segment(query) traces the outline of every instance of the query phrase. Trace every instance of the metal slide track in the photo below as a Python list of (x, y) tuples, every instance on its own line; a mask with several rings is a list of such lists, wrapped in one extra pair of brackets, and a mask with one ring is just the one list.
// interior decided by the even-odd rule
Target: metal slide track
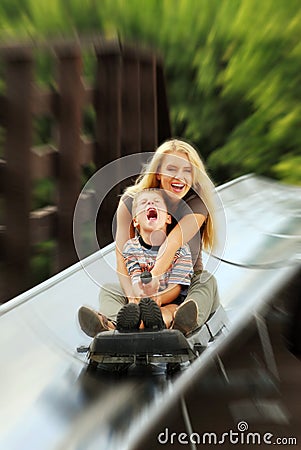
[(112, 244), (21, 295), (0, 307), (0, 352), (1, 356), (0, 387), (0, 447), (7, 450), (132, 449), (150, 426), (166, 413), (196, 379), (200, 377), (215, 356), (221, 353), (242, 331), (251, 318), (264, 313), (265, 307), (285, 284), (300, 270), (301, 238), (301, 189), (284, 185), (249, 174), (217, 188), (225, 208), (227, 223), (227, 244), (222, 259), (215, 272), (219, 287), (221, 299), (229, 319), (228, 330), (207, 347), (191, 365), (172, 381), (163, 381), (160, 371), (150, 378), (129, 376), (125, 379), (116, 380), (111, 376), (104, 376), (97, 379), (87, 371), (86, 356), (76, 353), (78, 345), (89, 345), (91, 340), (82, 333), (77, 323), (77, 309), (83, 304), (97, 308), (99, 287), (93, 280), (93, 274), (100, 273), (104, 281), (116, 281), (114, 248)]

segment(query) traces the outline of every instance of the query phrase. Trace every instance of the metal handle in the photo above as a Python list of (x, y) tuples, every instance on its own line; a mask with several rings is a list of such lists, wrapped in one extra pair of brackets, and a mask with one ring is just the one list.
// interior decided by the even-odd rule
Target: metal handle
[(147, 284), (151, 282), (152, 280), (152, 274), (148, 271), (144, 271), (140, 276), (141, 280), (143, 284)]

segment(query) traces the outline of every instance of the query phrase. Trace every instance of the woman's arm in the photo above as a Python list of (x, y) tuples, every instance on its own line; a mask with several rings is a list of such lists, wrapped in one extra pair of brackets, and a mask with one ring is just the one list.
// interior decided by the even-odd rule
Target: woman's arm
[(177, 284), (171, 284), (170, 286), (156, 295), (152, 297), (155, 302), (160, 306), (162, 306), (170, 303), (174, 300), (180, 295), (181, 291), (181, 285)]
[(156, 259), (156, 263), (151, 271), (155, 283), (155, 280), (168, 270), (173, 261), (176, 251), (184, 244), (190, 241), (199, 230), (206, 219), (205, 215), (199, 214), (188, 214), (183, 217), (169, 234), (164, 242), (160, 248)]
[(116, 253), (117, 271), (119, 280), (122, 288), (126, 296), (130, 299), (136, 297), (132, 285), (131, 280), (129, 276), (122, 253), (123, 248), (127, 240), (134, 237), (134, 229), (132, 223), (132, 218), (130, 213), (128, 209), (124, 203), (121, 198), (117, 210), (117, 225), (115, 241), (116, 243)]

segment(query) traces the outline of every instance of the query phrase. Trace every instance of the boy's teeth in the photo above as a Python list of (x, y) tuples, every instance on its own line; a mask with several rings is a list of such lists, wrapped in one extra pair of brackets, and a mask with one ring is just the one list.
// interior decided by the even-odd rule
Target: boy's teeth
[(147, 216), (148, 220), (156, 220), (158, 215), (158, 213), (156, 209), (157, 208), (148, 208), (147, 211)]

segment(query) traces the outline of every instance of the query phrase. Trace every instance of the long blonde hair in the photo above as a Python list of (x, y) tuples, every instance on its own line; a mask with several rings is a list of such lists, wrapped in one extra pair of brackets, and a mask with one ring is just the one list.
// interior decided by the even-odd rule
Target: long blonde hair
[(160, 188), (160, 181), (156, 178), (161, 166), (163, 159), (166, 154), (175, 153), (185, 154), (192, 165), (192, 188), (200, 197), (208, 209), (208, 216), (205, 222), (202, 235), (203, 244), (205, 249), (209, 250), (213, 248), (215, 243), (215, 239), (214, 212), (215, 208), (214, 195), (214, 186), (207, 173), (204, 165), (197, 151), (188, 143), (184, 141), (176, 139), (172, 139), (165, 142), (158, 147), (151, 160), (146, 165), (134, 184), (126, 189), (124, 193), (130, 196), (134, 196), (134, 194), (144, 189), (151, 188)]

